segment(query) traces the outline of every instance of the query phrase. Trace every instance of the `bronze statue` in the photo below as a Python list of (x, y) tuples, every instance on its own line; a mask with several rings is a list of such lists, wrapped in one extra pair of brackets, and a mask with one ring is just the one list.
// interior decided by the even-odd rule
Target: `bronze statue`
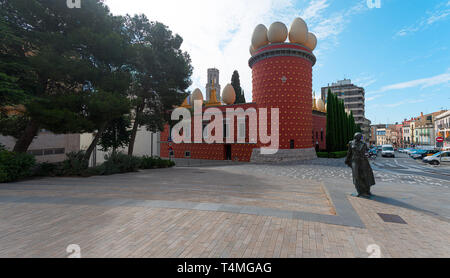
[(345, 163), (352, 168), (353, 182), (356, 188), (357, 192), (357, 197), (370, 198), (372, 195), (370, 190), (371, 186), (375, 185), (375, 180), (373, 172), (369, 162), (366, 156), (367, 149), (367, 145), (362, 141), (363, 135), (360, 133), (355, 133), (354, 140), (349, 142), (349, 147), (348, 152)]

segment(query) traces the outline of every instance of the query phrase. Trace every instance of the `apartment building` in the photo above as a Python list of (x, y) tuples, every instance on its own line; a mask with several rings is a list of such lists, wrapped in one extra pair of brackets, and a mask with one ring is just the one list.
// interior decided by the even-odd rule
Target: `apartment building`
[(442, 137), (444, 138), (444, 142), (440, 143), (436, 142), (436, 147), (442, 148), (446, 150), (450, 150), (450, 111), (448, 111), (436, 116), (436, 117), (434, 125), (435, 127), (435, 133), (436, 137)]
[(356, 124), (360, 125), (363, 132), (365, 138), (370, 138), (370, 121), (365, 118), (365, 89), (361, 87), (358, 87), (353, 84), (350, 79), (344, 79), (331, 84), (326, 87), (321, 88), (321, 95), (322, 99), (326, 100), (328, 95), (328, 90), (330, 89), (332, 93), (336, 94), (338, 98), (343, 100), (346, 109), (352, 111)]

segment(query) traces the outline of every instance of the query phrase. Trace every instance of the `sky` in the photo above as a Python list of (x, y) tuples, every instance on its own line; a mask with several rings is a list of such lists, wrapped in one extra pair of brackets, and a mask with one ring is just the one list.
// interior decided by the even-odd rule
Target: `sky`
[[(207, 69), (215, 67), (220, 70), (220, 83), (223, 89), (230, 82), (233, 71), (238, 70), (247, 101), (251, 101), (252, 82), (251, 71), (248, 65), (251, 38), (254, 28), (259, 24), (264, 24), (268, 28), (274, 21), (282, 21), (289, 28), (294, 18), (301, 17), (307, 22), (309, 31), (315, 33), (318, 39), (318, 45), (314, 53), (318, 60), (313, 69), (313, 90), (320, 96), (321, 87), (345, 78), (351, 79), (355, 85), (364, 87), (366, 91), (366, 117), (374, 124), (400, 122), (405, 119), (437, 111), (441, 109), (450, 109), (450, 0), (255, 0), (104, 0), (113, 14), (129, 14), (144, 13), (152, 21), (160, 21), (184, 39), (182, 49), (190, 54), (194, 71), (192, 78), (193, 84), (190, 89), (200, 88), (204, 94), (207, 81)], [(380, 6), (367, 3), (380, 1)]]

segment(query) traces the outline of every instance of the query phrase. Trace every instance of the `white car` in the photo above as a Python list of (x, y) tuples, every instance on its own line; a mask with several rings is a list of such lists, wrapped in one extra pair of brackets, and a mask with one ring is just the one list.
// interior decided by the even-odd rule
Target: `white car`
[(434, 165), (439, 165), (442, 163), (450, 163), (450, 151), (443, 151), (445, 152), (440, 152), (432, 156), (425, 157), (423, 160), (423, 162), (428, 163)]
[(391, 157), (395, 158), (395, 153), (394, 149), (392, 145), (384, 145), (383, 144), (381, 153), (382, 157)]

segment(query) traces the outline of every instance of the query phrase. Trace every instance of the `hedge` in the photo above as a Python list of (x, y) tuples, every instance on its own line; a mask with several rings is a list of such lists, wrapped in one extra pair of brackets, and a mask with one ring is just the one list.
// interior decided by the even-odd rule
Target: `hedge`
[(342, 158), (347, 156), (347, 151), (341, 151), (337, 152), (318, 152), (317, 155), (318, 157), (323, 158)]
[(16, 153), (0, 148), (0, 183), (11, 182), (28, 177), (32, 175), (31, 167), (35, 166), (35, 158), (31, 155), (23, 153)]

